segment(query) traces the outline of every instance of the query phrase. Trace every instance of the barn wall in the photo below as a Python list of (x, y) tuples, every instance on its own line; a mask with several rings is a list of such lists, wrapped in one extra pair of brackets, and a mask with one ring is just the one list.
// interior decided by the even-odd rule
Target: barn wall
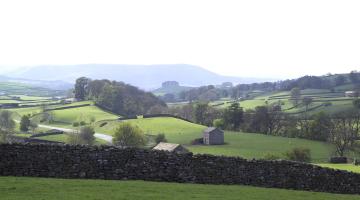
[(42, 177), (99, 179), (160, 181), (194, 183), (244, 185), (317, 191), (337, 193), (360, 194), (360, 174), (318, 167), (308, 164), (286, 161), (247, 160), (242, 158), (213, 156), (207, 155), (175, 154), (159, 151), (154, 151), (139, 149), (123, 149), (107, 146), (100, 147), (38, 144), (0, 144), (0, 176), (19, 176)]

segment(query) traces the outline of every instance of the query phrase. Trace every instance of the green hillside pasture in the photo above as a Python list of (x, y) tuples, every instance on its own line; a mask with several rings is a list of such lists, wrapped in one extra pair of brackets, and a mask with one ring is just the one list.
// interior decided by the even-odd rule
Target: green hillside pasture
[(134, 200), (163, 199), (182, 200), (186, 199), (201, 200), (214, 200), (218, 199), (227, 200), (302, 200), (306, 199), (317, 200), (358, 200), (360, 195), (347, 195), (323, 193), (264, 188), (245, 186), (203, 185), (205, 184), (191, 184), (169, 183), (137, 181), (92, 180), (61, 179), (43, 178), (7, 177), (0, 177), (0, 190), (2, 199), (7, 200), (37, 200), (41, 199), (52, 200), (64, 199), (69, 200), (106, 200), (110, 199), (123, 200)]
[(334, 146), (327, 143), (303, 139), (291, 138), (280, 137), (276, 136), (270, 136), (261, 134), (249, 133), (227, 132), (225, 134), (225, 145), (211, 145), (213, 146), (197, 145), (187, 146), (191, 151), (195, 153), (206, 154), (223, 155), (230, 156), (238, 156), (250, 159), (255, 158), (264, 158), (265, 155), (269, 153), (284, 158), (284, 153), (289, 150), (295, 147), (302, 147), (311, 149), (312, 158), (312, 162), (318, 163), (322, 162), (326, 162), (331, 155), (334, 150)]
[(93, 106), (90, 106), (75, 108), (60, 110), (55, 110), (50, 112), (53, 114), (54, 120), (59, 122), (71, 124), (74, 122), (79, 122), (81, 121), (90, 122), (91, 117), (94, 117), (96, 121), (98, 121), (108, 119), (116, 119), (119, 117), (115, 115), (108, 113), (97, 107), (92, 105)]
[(326, 163), (328, 164), (319, 164), (319, 166), (335, 169), (343, 170), (357, 173), (360, 173), (360, 166), (356, 166), (352, 164), (330, 164)]
[[(263, 158), (268, 153), (274, 154), (284, 158), (283, 153), (295, 147), (303, 147), (308, 148), (312, 151), (313, 162), (326, 162), (334, 150), (334, 147), (330, 144), (321, 142), (302, 139), (271, 136), (260, 134), (232, 132), (225, 131), (225, 139), (226, 145), (202, 146), (204, 145), (190, 145), (191, 141), (202, 136), (202, 132), (206, 127), (188, 122), (178, 119), (167, 117), (161, 117), (157, 118), (141, 119), (127, 120), (127, 121), (139, 127), (147, 134), (155, 135), (159, 133), (164, 133), (168, 141), (169, 142), (183, 144), (190, 150), (195, 153), (220, 155), (244, 157), (249, 159), (254, 158)], [(100, 128), (97, 126), (96, 131), (113, 135), (113, 131), (120, 122), (116, 121), (109, 121), (108, 124)]]
[(35, 86), (33, 86), (21, 83), (9, 82), (0, 82), (0, 90), (1, 92), (5, 92), (8, 94), (17, 95), (21, 95), (30, 94), (34, 96), (45, 96), (56, 95), (60, 95), (66, 93), (63, 91), (58, 91), (44, 88)]
[[(126, 121), (132, 123), (130, 124), (136, 125), (140, 128), (147, 134), (151, 135), (155, 135), (160, 133), (164, 133), (169, 142), (174, 142), (182, 144), (190, 144), (191, 141), (202, 136), (202, 132), (206, 127), (196, 124), (188, 122), (178, 119), (170, 117), (159, 117), (157, 118), (148, 118), (144, 119), (144, 118), (139, 119), (127, 120)], [(99, 132), (108, 134), (113, 135), (114, 130), (120, 122), (118, 121), (109, 121), (107, 125), (100, 127), (97, 126), (96, 131)]]

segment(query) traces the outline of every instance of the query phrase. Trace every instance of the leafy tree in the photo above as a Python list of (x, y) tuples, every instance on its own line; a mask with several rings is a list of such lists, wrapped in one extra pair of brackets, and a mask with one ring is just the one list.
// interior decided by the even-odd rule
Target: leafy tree
[(207, 111), (209, 108), (209, 107), (208, 103), (204, 103), (200, 102), (195, 105), (194, 114), (195, 118), (194, 116), (196, 122), (200, 124), (205, 124), (203, 125), (207, 124), (205, 122), (207, 117), (206, 115)]
[(223, 119), (215, 119), (213, 122), (213, 126), (221, 129), (225, 129), (225, 124)]
[(167, 140), (165, 136), (165, 134), (161, 133), (162, 134), (158, 134), (155, 139), (155, 141), (157, 144), (161, 142), (167, 142)]
[(360, 73), (356, 71), (351, 71), (349, 75), (350, 81), (355, 84), (359, 82), (360, 82)]
[(78, 144), (89, 145), (93, 145), (95, 142), (95, 135), (94, 137), (95, 132), (93, 128), (89, 126), (83, 126), (85, 127), (81, 127), (79, 131), (75, 131), (72, 133), (68, 134), (67, 142), (70, 144)]
[(346, 81), (346, 80), (345, 76), (341, 75), (339, 75), (335, 78), (335, 82), (336, 86), (343, 85)]
[(128, 122), (122, 122), (115, 130), (113, 141), (113, 143), (118, 146), (125, 147), (140, 147), (145, 145), (146, 143), (146, 138), (143, 132), (139, 127), (135, 126)]
[(88, 94), (88, 86), (91, 80), (85, 77), (81, 77), (76, 80), (74, 92), (75, 94), (75, 98), (79, 100), (85, 100)]
[(29, 131), (29, 127), (31, 123), (30, 118), (30, 116), (28, 115), (24, 115), (21, 117), (20, 126), (20, 131), (26, 132)]
[(6, 137), (10, 134), (12, 134), (15, 127), (15, 122), (12, 117), (12, 113), (10, 111), (6, 110), (0, 110), (0, 142), (4, 142), (6, 141)]
[(300, 88), (296, 87), (292, 89), (291, 92), (291, 98), (293, 102), (294, 105), (297, 105), (298, 104), (301, 97), (301, 93)]
[(239, 129), (241, 124), (243, 121), (243, 110), (239, 103), (238, 102), (234, 102), (236, 103), (232, 103), (227, 109), (225, 109), (223, 116), (224, 126), (232, 130), (237, 130)]
[(309, 135), (305, 138), (316, 140), (325, 141), (329, 138), (329, 134), (331, 130), (332, 126), (332, 122), (331, 121), (330, 116), (329, 116), (323, 112), (319, 112), (313, 116), (313, 120), (310, 123), (310, 130)]
[(334, 143), (334, 144), (336, 148), (336, 153), (340, 156), (344, 156), (344, 153), (353, 146), (359, 134), (360, 128), (360, 116), (358, 112), (348, 111), (345, 111), (338, 113), (334, 116), (331, 118), (332, 126), (330, 132), (330, 136), (329, 138), (330, 142)]
[(295, 148), (287, 152), (286, 153), (285, 155), (287, 159), (300, 162), (310, 162), (311, 160), (311, 153), (310, 149), (304, 148)]

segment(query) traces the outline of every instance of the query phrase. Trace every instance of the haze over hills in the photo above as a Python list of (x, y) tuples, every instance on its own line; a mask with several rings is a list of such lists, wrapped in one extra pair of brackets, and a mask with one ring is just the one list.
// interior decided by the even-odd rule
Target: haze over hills
[(20, 70), (10, 73), (9, 76), (19, 78), (50, 81), (51, 80), (62, 80), (70, 83), (74, 83), (76, 79), (83, 76), (95, 79), (105, 79), (121, 81), (146, 89), (152, 89), (159, 88), (164, 81), (176, 81), (185, 86), (199, 86), (211, 84), (219, 84), (223, 82), (244, 83), (250, 83), (268, 81), (272, 79), (249, 78), (239, 77), (223, 76), (207, 70), (198, 66), (183, 64), (172, 64), (150, 65), (132, 65), (110, 64), (83, 64), (79, 65), (47, 65), (30, 67), (25, 70)]
[(0, 75), (0, 82), (4, 82), (19, 83), (33, 86), (51, 89), (54, 90), (67, 90), (73, 87), (73, 84), (64, 81), (58, 80), (37, 80), (21, 78), (16, 78)]

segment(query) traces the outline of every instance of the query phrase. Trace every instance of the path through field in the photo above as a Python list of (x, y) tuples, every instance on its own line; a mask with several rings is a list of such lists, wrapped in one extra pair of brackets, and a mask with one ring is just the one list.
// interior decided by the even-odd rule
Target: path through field
[[(107, 142), (112, 143), (112, 141), (113, 137), (102, 133), (96, 133), (93, 135), (97, 138), (107, 141)], [(55, 129), (60, 130), (66, 132), (72, 132), (76, 130), (73, 129), (63, 128), (51, 126), (45, 125), (39, 125), (39, 127), (50, 129)]]

